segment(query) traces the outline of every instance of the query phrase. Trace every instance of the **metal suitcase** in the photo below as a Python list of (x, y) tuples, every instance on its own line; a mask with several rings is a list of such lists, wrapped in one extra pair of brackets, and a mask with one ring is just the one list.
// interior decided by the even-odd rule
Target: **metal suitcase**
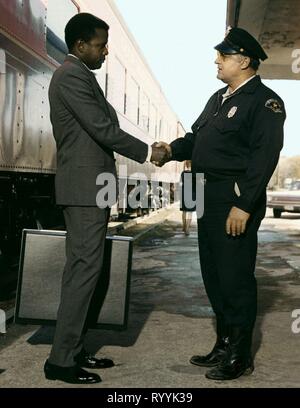
[[(65, 262), (65, 242), (66, 232), (62, 231), (30, 230), (24, 230), (22, 238), (20, 262), (16, 301), (15, 322), (20, 323), (47, 325), (55, 324), (60, 298), (61, 281)], [(98, 328), (123, 330), (127, 327), (129, 302), (133, 239), (129, 237), (113, 236), (107, 236), (105, 246), (105, 253), (104, 264), (100, 280), (91, 303), (90, 314), (90, 326)]]

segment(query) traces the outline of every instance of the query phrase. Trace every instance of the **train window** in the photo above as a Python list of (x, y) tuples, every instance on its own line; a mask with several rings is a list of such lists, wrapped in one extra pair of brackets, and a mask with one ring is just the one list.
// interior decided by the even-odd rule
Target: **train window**
[(110, 102), (115, 108), (119, 113), (125, 114), (125, 102), (126, 80), (126, 69), (124, 65), (120, 61), (117, 57), (113, 57), (109, 59), (109, 63), (108, 72), (109, 72), (108, 79), (108, 98)]
[(147, 132), (149, 131), (149, 113), (150, 101), (148, 97), (145, 93), (142, 93), (141, 97), (140, 112), (140, 124), (141, 128)]
[(159, 123), (159, 125), (158, 134), (160, 140), (162, 136), (162, 118), (160, 118)]
[(157, 136), (157, 110), (156, 108), (152, 103), (150, 107), (149, 125), (149, 134), (154, 138), (158, 137)]
[(168, 127), (166, 120), (163, 118), (161, 118), (160, 127), (160, 136), (159, 134), (160, 139), (165, 140), (166, 140), (168, 136), (167, 133), (167, 125)]
[(64, 30), (66, 25), (70, 18), (77, 14), (79, 10), (72, 0), (48, 0), (47, 15), (47, 52), (49, 56), (50, 56), (60, 63), (64, 61), (65, 57), (68, 52), (64, 37)]
[(140, 89), (139, 85), (133, 77), (129, 76), (128, 75), (127, 82), (127, 87), (126, 96), (127, 94), (126, 103), (126, 114), (129, 120), (131, 120), (134, 124), (138, 124), (139, 106), (139, 99)]
[(101, 69), (93, 71), (100, 86), (105, 95), (106, 95), (106, 91), (107, 85), (106, 87), (107, 77), (107, 59), (106, 62), (102, 65)]

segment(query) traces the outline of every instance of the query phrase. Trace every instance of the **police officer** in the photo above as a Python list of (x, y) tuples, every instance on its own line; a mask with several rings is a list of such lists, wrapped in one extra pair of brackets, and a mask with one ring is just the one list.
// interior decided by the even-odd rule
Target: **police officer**
[[(216, 317), (217, 338), (216, 343), (211, 352), (204, 356), (195, 355), (191, 359), (191, 363), (200, 366), (213, 367), (206, 374), (207, 378), (217, 380), (229, 380), (252, 372), (254, 368), (251, 352), (251, 340), (257, 312), (257, 286), (254, 272), (257, 252), (257, 232), (265, 214), (266, 204), (266, 187), (276, 167), (283, 144), (283, 127), (286, 116), (283, 102), (277, 94), (263, 84), (257, 73), (261, 61), (267, 59), (267, 55), (254, 37), (242, 28), (232, 28), (222, 42), (216, 46), (217, 56), (218, 78), (227, 85), (212, 96), (200, 116), (192, 127), (192, 132), (168, 145), (161, 141), (160, 146), (168, 149), (173, 160), (181, 161), (192, 159), (192, 172), (204, 173), (205, 177), (204, 215), (198, 222), (198, 237), (201, 269), (206, 290)], [(167, 156), (159, 165), (168, 161)]]

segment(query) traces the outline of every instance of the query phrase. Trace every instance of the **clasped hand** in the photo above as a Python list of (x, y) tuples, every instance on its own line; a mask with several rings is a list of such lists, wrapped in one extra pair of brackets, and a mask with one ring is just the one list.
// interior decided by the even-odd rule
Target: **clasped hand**
[(151, 163), (159, 167), (161, 167), (169, 161), (171, 160), (172, 156), (172, 150), (169, 144), (168, 144), (164, 142), (160, 142), (158, 143), (154, 143), (152, 146), (152, 150)]

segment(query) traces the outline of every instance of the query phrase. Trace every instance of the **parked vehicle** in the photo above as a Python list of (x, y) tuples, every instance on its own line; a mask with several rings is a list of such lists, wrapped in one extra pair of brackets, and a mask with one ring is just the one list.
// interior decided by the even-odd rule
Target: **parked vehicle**
[(293, 182), (288, 190), (276, 191), (269, 191), (267, 194), (267, 206), (273, 209), (273, 214), (275, 218), (280, 218), (282, 213), (285, 212), (296, 213), (300, 213), (300, 179)]

